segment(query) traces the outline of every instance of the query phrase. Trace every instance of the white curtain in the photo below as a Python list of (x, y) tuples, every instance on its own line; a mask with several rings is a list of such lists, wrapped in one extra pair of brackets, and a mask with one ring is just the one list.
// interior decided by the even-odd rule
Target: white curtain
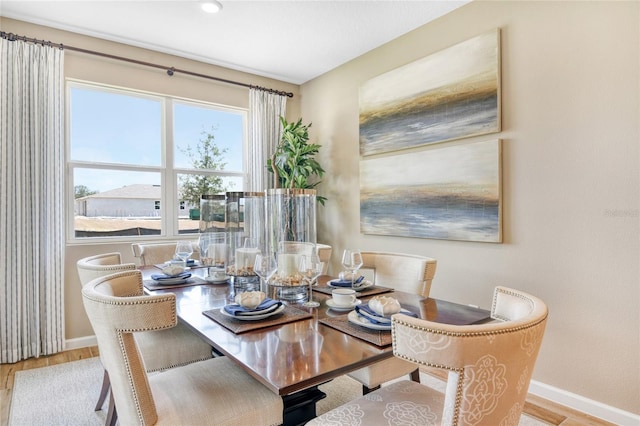
[(55, 353), (64, 350), (64, 216), (63, 85), (63, 53), (61, 49), (17, 41), (1, 39), (0, 51), (0, 363), (11, 363), (31, 357)]
[(248, 155), (249, 177), (247, 191), (260, 192), (273, 187), (273, 176), (266, 168), (267, 160), (273, 153), (280, 139), (281, 133), (280, 116), (285, 116), (286, 110), (286, 97), (261, 90), (251, 88), (250, 93), (250, 147)]

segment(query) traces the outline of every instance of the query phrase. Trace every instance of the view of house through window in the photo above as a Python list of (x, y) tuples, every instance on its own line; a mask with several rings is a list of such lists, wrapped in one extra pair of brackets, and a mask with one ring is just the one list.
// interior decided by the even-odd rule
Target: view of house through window
[(205, 103), (75, 82), (69, 84), (68, 108), (69, 138), (68, 162), (70, 197), (73, 201), (73, 230), (68, 237), (72, 239), (106, 237), (163, 235), (171, 236), (199, 232), (199, 211), (201, 195), (243, 190), (246, 111)]

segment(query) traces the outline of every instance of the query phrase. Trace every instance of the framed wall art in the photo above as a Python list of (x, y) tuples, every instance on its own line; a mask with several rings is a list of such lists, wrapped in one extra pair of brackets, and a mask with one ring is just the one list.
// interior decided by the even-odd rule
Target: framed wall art
[(359, 92), (359, 124), (360, 154), (364, 156), (399, 150), (418, 146), (497, 132), (501, 131), (500, 112), (500, 31), (496, 29), (473, 38), (371, 79), (361, 86)]
[(501, 139), (478, 142), (466, 142), (441, 144), (421, 151), (382, 157), (367, 158), (360, 161), (360, 209), (361, 231), (366, 234), (502, 243), (501, 213), (502, 209), (501, 172)]

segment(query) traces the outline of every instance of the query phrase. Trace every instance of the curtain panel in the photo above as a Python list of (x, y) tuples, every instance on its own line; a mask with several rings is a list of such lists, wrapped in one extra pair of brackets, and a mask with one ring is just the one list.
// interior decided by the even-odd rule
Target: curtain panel
[(280, 116), (286, 116), (286, 97), (256, 89), (250, 89), (250, 150), (248, 157), (249, 176), (247, 190), (253, 192), (260, 192), (273, 187), (273, 176), (266, 168), (267, 160), (274, 152), (281, 136)]
[(57, 48), (3, 39), (0, 45), (0, 201), (0, 317), (0, 363), (12, 363), (29, 357), (52, 354), (64, 350), (64, 201), (63, 51)]

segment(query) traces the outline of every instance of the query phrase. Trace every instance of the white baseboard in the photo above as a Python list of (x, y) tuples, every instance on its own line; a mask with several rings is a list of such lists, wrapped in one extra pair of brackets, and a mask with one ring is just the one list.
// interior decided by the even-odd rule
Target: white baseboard
[(79, 338), (69, 339), (65, 341), (65, 350), (69, 350), (93, 346), (97, 346), (97, 340), (94, 334), (90, 336), (81, 337)]
[(532, 380), (528, 390), (530, 394), (543, 398), (572, 409), (604, 420), (622, 426), (636, 426), (640, 425), (640, 416), (584, 397), (552, 386)]
[[(604, 420), (622, 426), (636, 426), (640, 425), (640, 415), (636, 415), (632, 413), (624, 411), (564, 390), (532, 380), (529, 387), (529, 393), (575, 410)], [(65, 349), (68, 350), (98, 345), (95, 336), (85, 336), (85, 337), (70, 339), (65, 341)]]

